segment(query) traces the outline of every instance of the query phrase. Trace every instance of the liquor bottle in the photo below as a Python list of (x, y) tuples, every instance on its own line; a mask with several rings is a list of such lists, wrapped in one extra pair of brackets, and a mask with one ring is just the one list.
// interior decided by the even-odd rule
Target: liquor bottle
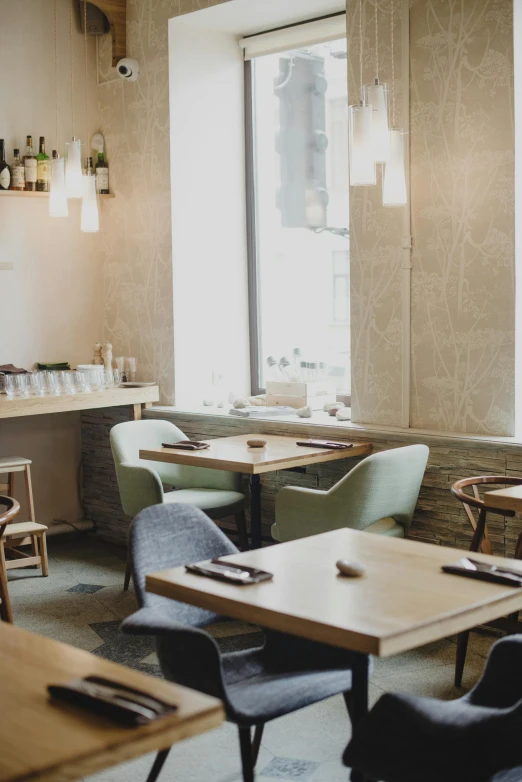
[(39, 153), (36, 158), (37, 164), (37, 179), (36, 190), (40, 192), (49, 192), (50, 178), (50, 162), (49, 158), (45, 152), (45, 138), (40, 136), (39, 145)]
[(25, 168), (23, 159), (20, 156), (20, 152), (17, 147), (14, 151), (14, 161), (11, 168), (11, 190), (21, 191), (25, 191)]
[(93, 176), (94, 174), (93, 162), (93, 158), (89, 156), (86, 160), (85, 174), (88, 176)]
[(36, 191), (37, 177), (37, 160), (33, 153), (32, 136), (27, 136), (27, 144), (26, 153), (24, 157), (25, 177), (25, 191)]
[(96, 175), (97, 179), (96, 184), (97, 194), (110, 194), (109, 183), (109, 168), (103, 152), (98, 152), (98, 161), (96, 165)]
[(0, 190), (9, 190), (11, 183), (11, 170), (6, 161), (5, 156), (5, 143), (3, 139), (0, 139)]

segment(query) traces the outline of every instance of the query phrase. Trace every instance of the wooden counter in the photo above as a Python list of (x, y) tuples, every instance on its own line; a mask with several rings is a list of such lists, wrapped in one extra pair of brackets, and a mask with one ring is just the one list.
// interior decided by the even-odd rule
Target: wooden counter
[(0, 394), (0, 419), (68, 412), (110, 407), (129, 406), (134, 408), (132, 418), (141, 418), (141, 407), (148, 407), (159, 400), (159, 390), (157, 385), (154, 386), (137, 388), (115, 388), (102, 391), (64, 395), (46, 395), (42, 396), (9, 398), (5, 394)]

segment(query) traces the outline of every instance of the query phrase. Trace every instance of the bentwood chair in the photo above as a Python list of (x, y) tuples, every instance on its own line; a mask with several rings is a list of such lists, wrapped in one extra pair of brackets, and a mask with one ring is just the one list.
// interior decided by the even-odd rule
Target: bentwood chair
[[(142, 420), (121, 423), (112, 428), (110, 438), (122, 506), (125, 514), (133, 518), (143, 509), (158, 504), (187, 503), (201, 509), (213, 520), (234, 516), (241, 549), (248, 549), (248, 539), (244, 509), (245, 497), (240, 491), (241, 479), (238, 474), (211, 469), (147, 461), (139, 458), (140, 449), (160, 448), (163, 442), (178, 442), (188, 439), (185, 434), (170, 422), (162, 420)], [(128, 588), (130, 577), (130, 565), (127, 566), (124, 589)], [(163, 484), (174, 487), (174, 491), (165, 491)]]
[(279, 491), (276, 501), (275, 523), (272, 527), (273, 539), (284, 542), (344, 527), (392, 537), (405, 537), (410, 527), (426, 466), (429, 453), (428, 446), (418, 444), (380, 452), (369, 456), (354, 467), (350, 472), (328, 491), (297, 487), (284, 487)]
[[(204, 628), (221, 618), (212, 612), (145, 592), (145, 574), (189, 563), (232, 554), (239, 551), (217, 526), (199, 509), (184, 504), (170, 504), (149, 508), (140, 513), (131, 526), (130, 540), (135, 588), (140, 609), (123, 622), (122, 629), (127, 633), (155, 636), (158, 657), (165, 678), (223, 700), (228, 719), (238, 726), (244, 782), (253, 782), (255, 765), (264, 723), (334, 695), (343, 693), (348, 708), (350, 704), (353, 655), (347, 651), (279, 633), (267, 632), (264, 646), (241, 651), (221, 654), (216, 642)], [(157, 756), (148, 782), (157, 779), (169, 750)], [(251, 737), (252, 726), (255, 730), (253, 744)]]
[[(490, 504), (486, 505), (479, 492), (478, 486), (505, 485), (522, 485), (522, 478), (513, 476), (487, 476), (466, 477), (454, 483), (451, 489), (452, 494), (463, 504), (464, 509), (474, 531), (473, 537), (469, 550), (473, 552), (481, 551), (486, 554), (493, 554), (493, 549), (487, 525), (487, 514), (492, 513), (508, 517), (516, 515), (514, 511), (496, 508)], [(461, 686), (466, 657), (469, 638), (469, 630), (459, 634), (457, 638), (457, 650), (455, 672), (455, 686)], [(522, 632), (522, 626), (516, 621), (519, 614), (514, 614), (508, 619), (499, 619), (489, 625), (508, 632)], [(515, 550), (515, 558), (522, 559), (522, 534), (518, 540)], [(475, 517), (472, 509), (478, 510), (478, 518)], [(473, 495), (468, 494), (465, 490), (471, 488)]]
[[(7, 575), (3, 557), (0, 557), (0, 620), (12, 623), (13, 619), (12, 612), (8, 590)], [(18, 502), (10, 497), (0, 496), (0, 544), (6, 527), (9, 523), (20, 511), (20, 506)]]
[(365, 774), (368, 779), (384, 782), (498, 782), (520, 782), (522, 758), (522, 743), (520, 739), (522, 724), (522, 635), (500, 639), (491, 650), (481, 679), (472, 690), (460, 699), (447, 701), (411, 695), (390, 693), (383, 695), (371, 711), (356, 727), (351, 741), (343, 755), (345, 764)]

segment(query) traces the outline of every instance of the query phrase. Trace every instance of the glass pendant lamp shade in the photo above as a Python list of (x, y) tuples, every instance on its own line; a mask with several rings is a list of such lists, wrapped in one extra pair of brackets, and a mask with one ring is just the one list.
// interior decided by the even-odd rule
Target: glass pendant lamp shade
[(80, 140), (73, 138), (73, 140), (65, 144), (67, 148), (66, 179), (66, 189), (68, 198), (79, 199), (83, 197), (83, 176), (81, 160), (81, 144)]
[(94, 233), (99, 231), (99, 214), (96, 190), (96, 176), (88, 175), (83, 177), (83, 195), (81, 215), (81, 232)]
[(51, 161), (50, 189), (49, 210), (49, 216), (54, 218), (63, 217), (68, 217), (68, 206), (65, 182), (65, 162), (64, 158), (56, 158)]
[(390, 139), (390, 153), (385, 166), (383, 181), (383, 205), (390, 207), (398, 207), (407, 205), (407, 193), (403, 135), (401, 131), (397, 129), (392, 129), (389, 131)]
[(389, 152), (389, 134), (388, 111), (388, 85), (382, 84), (376, 79), (374, 84), (364, 86), (364, 103), (372, 106), (373, 112), (373, 150), (375, 163), (386, 162)]
[(349, 150), (350, 186), (359, 186), (376, 185), (376, 169), (372, 143), (373, 111), (372, 106), (362, 104), (349, 106)]

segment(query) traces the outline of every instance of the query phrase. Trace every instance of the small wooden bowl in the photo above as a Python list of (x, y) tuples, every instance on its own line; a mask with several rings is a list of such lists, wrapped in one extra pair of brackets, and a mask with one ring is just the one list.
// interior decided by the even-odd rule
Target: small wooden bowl
[(247, 441), (247, 446), (251, 448), (262, 448), (266, 447), (267, 443), (267, 441), (263, 439), (259, 438), (252, 438), (248, 440)]

